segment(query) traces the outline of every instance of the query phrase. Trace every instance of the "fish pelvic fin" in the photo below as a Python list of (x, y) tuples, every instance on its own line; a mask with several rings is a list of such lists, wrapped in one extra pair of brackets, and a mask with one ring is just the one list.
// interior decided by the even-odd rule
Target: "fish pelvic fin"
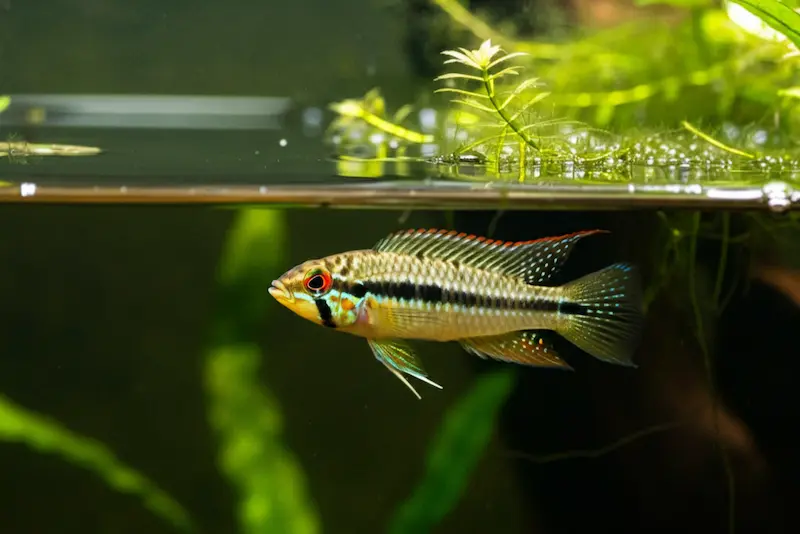
[(559, 269), (567, 259), (574, 245), (582, 238), (596, 233), (606, 233), (606, 230), (589, 230), (553, 237), (548, 237), (530, 241), (508, 241), (494, 240), (455, 231), (428, 229), (420, 229), (394, 233), (382, 239), (373, 247), (374, 251), (414, 255), (420, 258), (456, 262), (475, 268), (499, 272), (507, 275), (524, 279), (526, 283), (533, 285), (540, 284), (550, 279)]
[(368, 343), (377, 360), (384, 364), (393, 374), (411, 390), (419, 400), (421, 397), (414, 387), (407, 380), (404, 375), (408, 375), (439, 389), (443, 387), (429, 379), (421, 364), (412, 351), (409, 345), (403, 342), (396, 340), (381, 340), (367, 339)]
[(485, 336), (462, 339), (458, 341), (466, 351), (483, 358), (489, 358), (501, 361), (536, 367), (555, 367), (567, 370), (573, 370), (558, 354), (554, 348), (535, 331), (520, 331), (494, 336)]
[(632, 359), (639, 342), (644, 318), (642, 304), (641, 284), (637, 270), (633, 266), (623, 263), (617, 263), (573, 281), (562, 287), (564, 300), (561, 307), (566, 319), (557, 332), (578, 347), (599, 360), (625, 366), (636, 367)]

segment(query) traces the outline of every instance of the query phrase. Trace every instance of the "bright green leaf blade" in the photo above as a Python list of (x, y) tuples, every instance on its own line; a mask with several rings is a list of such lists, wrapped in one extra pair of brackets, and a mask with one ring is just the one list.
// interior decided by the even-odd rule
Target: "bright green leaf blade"
[(530, 78), (518, 84), (508, 97), (507, 97), (499, 107), (499, 110), (503, 110), (511, 101), (528, 89), (532, 87), (536, 87), (539, 83), (539, 78)]
[(258, 380), (262, 356), (256, 340), (270, 306), (277, 306), (267, 292), (271, 280), (283, 272), (286, 226), (284, 212), (264, 209), (240, 210), (227, 239), (219, 270), (219, 303), (215, 316), (212, 342), (206, 353), (206, 386), (209, 405), (209, 419), (219, 441), (219, 466), (234, 487), (239, 499), (239, 534), (316, 534), (321, 530), (314, 505), (309, 496), (301, 466), (282, 441), (282, 414), (277, 400)]
[(526, 56), (529, 55), (525, 52), (515, 52), (506, 55), (494, 60), (486, 66), (485, 70), (488, 71), (496, 66), (501, 63), (518, 57)]
[(439, 81), (449, 79), (463, 79), (475, 81), (482, 82), (484, 81), (482, 77), (478, 76), (459, 73), (447, 73), (434, 78), (434, 81)]
[(9, 106), (11, 102), (11, 98), (8, 96), (0, 95), (0, 113), (1, 113)]
[(148, 509), (181, 530), (192, 531), (193, 527), (188, 514), (177, 502), (152, 482), (117, 459), (107, 447), (90, 438), (81, 436), (63, 427), (56, 422), (18, 406), (10, 400), (0, 396), (0, 440), (4, 441), (24, 444), (40, 453), (53, 454), (60, 456), (69, 462), (93, 472), (100, 477), (111, 487), (120, 492), (134, 495), (142, 500)]
[(445, 87), (447, 88), (442, 88), (435, 90), (436, 93), (440, 93), (447, 92), (459, 94), (475, 98), (479, 98), (488, 100), (489, 96), (488, 95), (460, 89)]
[(427, 532), (443, 518), (458, 502), (478, 461), (482, 455), (491, 437), (498, 412), (510, 394), (514, 381), (513, 370), (504, 370), (483, 377), (455, 406), (450, 409), (440, 430), (430, 447), (426, 464), (426, 470), (422, 480), (412, 495), (399, 508), (393, 519), (389, 530), (390, 534), (422, 534)]
[(494, 80), (510, 75), (519, 75), (520, 67), (508, 67), (497, 72), (490, 75), (489, 78)]
[(765, 23), (775, 30), (782, 33), (793, 42), (796, 46), (800, 46), (800, 15), (789, 7), (775, 0), (730, 0), (740, 5), (759, 18)]
[(496, 113), (496, 109), (485, 106), (474, 101), (469, 99), (455, 99), (451, 102), (457, 103), (476, 109), (486, 112), (491, 113)]
[[(533, 106), (550, 96), (550, 92), (543, 92), (536, 95), (527, 102), (516, 111), (508, 120), (509, 123), (513, 123), (521, 115), (529, 110)], [(520, 131), (525, 131), (531, 126), (535, 127), (538, 125), (534, 123), (534, 124), (521, 128), (520, 127)]]
[(414, 109), (412, 105), (406, 104), (398, 109), (395, 113), (393, 117), (393, 121), (395, 124), (399, 124), (403, 122), (411, 113)]

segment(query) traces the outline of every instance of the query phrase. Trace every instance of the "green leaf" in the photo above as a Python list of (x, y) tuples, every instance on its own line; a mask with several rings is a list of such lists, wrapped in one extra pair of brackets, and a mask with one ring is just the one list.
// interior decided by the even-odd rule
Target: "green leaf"
[(8, 399), (0, 396), (0, 440), (8, 442), (21, 443), (41, 453), (59, 455), (68, 462), (93, 472), (100, 477), (111, 487), (120, 492), (130, 494), (140, 498), (148, 509), (181, 530), (192, 531), (193, 527), (188, 514), (178, 503), (155, 484), (133, 469), (122, 463), (106, 446), (87, 437), (81, 436), (65, 428), (58, 423), (19, 406)]
[(437, 81), (449, 79), (463, 79), (475, 81), (482, 82), (484, 81), (482, 77), (478, 76), (465, 74), (461, 73), (446, 73), (435, 78), (434, 81)]
[(447, 92), (454, 93), (464, 95), (476, 98), (489, 99), (488, 95), (460, 89), (446, 87), (448, 88), (441, 88), (434, 91), (437, 93)]
[(503, 102), (499, 107), (498, 111), (502, 110), (515, 98), (528, 89), (532, 87), (536, 87), (539, 83), (539, 78), (529, 78), (518, 84), (512, 92)]
[(269, 308), (278, 306), (266, 291), (271, 281), (285, 270), (284, 259), (286, 229), (285, 214), (280, 211), (254, 208), (239, 211), (227, 239), (219, 269), (219, 304), (215, 313), (212, 341), (206, 352), (205, 376), (210, 421), (219, 441), (219, 467), (234, 487), (238, 497), (239, 534), (263, 534), (277, 532), (284, 534), (316, 534), (321, 530), (314, 504), (309, 497), (301, 465), (283, 442), (281, 409), (276, 397), (257, 379), (261, 375), (262, 355), (257, 342)]
[(740, 5), (759, 18), (765, 23), (775, 30), (783, 34), (797, 46), (800, 46), (800, 15), (788, 6), (775, 0), (730, 0)]
[(9, 96), (1, 95), (0, 96), (0, 113), (1, 113), (9, 106), (11, 102), (11, 98)]
[(488, 71), (496, 66), (501, 63), (515, 58), (530, 55), (525, 52), (515, 52), (506, 55), (494, 60), (486, 66), (485, 70)]
[(399, 508), (390, 525), (389, 534), (421, 534), (427, 532), (443, 518), (458, 502), (478, 461), (482, 455), (491, 437), (498, 412), (509, 395), (514, 383), (514, 371), (504, 370), (482, 377), (471, 390), (450, 409), (438, 434), (429, 449), (424, 476), (414, 492)]
[[(550, 92), (543, 92), (537, 94), (517, 110), (508, 120), (509, 123), (512, 123), (530, 108), (541, 101), (550, 96)], [(537, 125), (535, 123), (519, 129), (519, 131), (526, 131), (530, 126), (536, 127)]]
[(492, 113), (497, 113), (496, 109), (485, 106), (479, 103), (469, 99), (455, 99), (451, 102), (457, 103), (477, 109), (485, 112)]
[(493, 80), (496, 80), (505, 76), (510, 75), (519, 75), (520, 67), (508, 67), (497, 72), (490, 75), (489, 78)]

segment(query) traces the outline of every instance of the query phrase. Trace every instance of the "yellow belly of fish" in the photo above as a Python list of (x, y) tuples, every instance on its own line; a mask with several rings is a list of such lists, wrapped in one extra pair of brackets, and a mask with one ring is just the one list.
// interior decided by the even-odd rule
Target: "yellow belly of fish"
[(421, 306), (402, 302), (387, 302), (385, 303), (373, 303), (366, 313), (368, 318), (362, 327), (351, 333), (375, 339), (384, 338), (400, 338), (436, 341), (449, 341), (471, 337), (489, 336), (530, 329), (550, 329), (556, 324), (554, 313), (535, 312), (520, 310), (496, 310), (461, 306), (456, 304), (426, 305)]

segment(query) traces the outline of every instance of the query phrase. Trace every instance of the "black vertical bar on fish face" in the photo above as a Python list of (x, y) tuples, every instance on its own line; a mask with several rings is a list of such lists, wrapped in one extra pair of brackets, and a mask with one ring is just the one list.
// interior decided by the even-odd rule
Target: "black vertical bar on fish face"
[(315, 299), (315, 303), (317, 307), (322, 324), (327, 327), (332, 328), (337, 328), (336, 324), (334, 323), (331, 310), (327, 302), (323, 299)]

